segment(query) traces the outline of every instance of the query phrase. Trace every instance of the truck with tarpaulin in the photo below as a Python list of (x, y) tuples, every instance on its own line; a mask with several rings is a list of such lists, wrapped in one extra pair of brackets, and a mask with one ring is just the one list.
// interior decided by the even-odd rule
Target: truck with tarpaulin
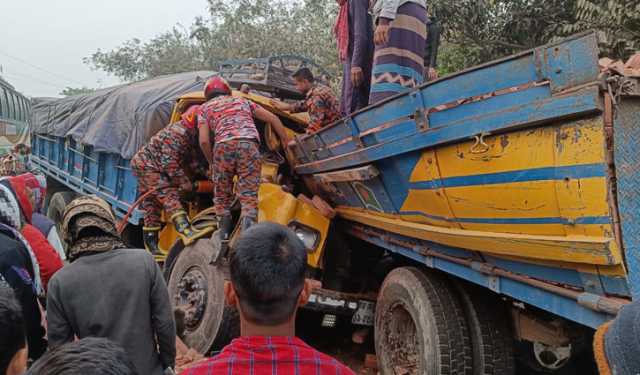
[[(580, 35), (438, 79), (357, 112), (313, 134), (303, 134), (305, 119), (269, 107), (269, 97), (294, 100), (281, 90), (268, 90), (268, 84), (249, 96), (283, 118), (293, 140), (287, 144), (263, 127), (266, 162), (259, 194), (260, 221), (272, 220), (292, 227), (309, 250), (309, 277), (318, 281), (309, 308), (323, 312), (326, 322), (349, 319), (355, 327), (373, 326), (378, 366), (382, 374), (514, 374), (516, 367), (539, 373), (581, 373), (592, 360), (590, 349), (593, 330), (609, 320), (638, 294), (640, 229), (637, 164), (639, 144), (640, 89), (638, 78), (599, 70), (597, 40), (594, 34)], [(187, 310), (186, 342), (204, 352), (220, 347), (238, 332), (237, 313), (223, 304), (222, 285), (228, 273), (224, 262), (209, 266), (207, 261), (217, 242), (206, 238), (187, 248), (174, 241), (164, 262), (173, 303)], [(126, 157), (80, 148), (78, 134), (49, 134), (40, 127), (32, 135), (36, 162), (65, 189), (79, 193), (100, 192), (101, 178), (112, 173), (127, 174)], [(191, 103), (203, 102), (202, 94), (194, 93), (172, 97), (173, 120)], [(205, 204), (193, 205), (193, 219), (213, 226), (214, 216)], [(122, 203), (121, 215), (136, 197), (134, 179), (112, 189), (127, 187), (130, 195)], [(106, 171), (102, 163), (115, 157), (114, 170)], [(237, 82), (250, 84), (254, 74), (243, 74)]]

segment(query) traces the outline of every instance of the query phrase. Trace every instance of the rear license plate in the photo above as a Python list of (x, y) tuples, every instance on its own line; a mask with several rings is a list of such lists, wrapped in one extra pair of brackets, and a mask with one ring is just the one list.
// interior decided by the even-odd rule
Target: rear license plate
[(367, 301), (360, 300), (358, 303), (358, 308), (352, 318), (352, 324), (370, 326), (374, 326), (375, 308), (375, 303)]

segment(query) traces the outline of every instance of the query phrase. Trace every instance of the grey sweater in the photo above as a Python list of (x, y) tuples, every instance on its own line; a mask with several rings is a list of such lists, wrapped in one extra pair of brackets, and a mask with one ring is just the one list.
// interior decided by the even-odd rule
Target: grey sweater
[(49, 346), (53, 348), (74, 340), (74, 335), (80, 338), (89, 337), (102, 337), (107, 338), (121, 345), (129, 355), (140, 375), (161, 375), (165, 367), (174, 366), (176, 352), (175, 343), (175, 324), (166, 285), (159, 268), (150, 254), (143, 250), (120, 249), (82, 257), (58, 271), (50, 281), (47, 299), (48, 336)]

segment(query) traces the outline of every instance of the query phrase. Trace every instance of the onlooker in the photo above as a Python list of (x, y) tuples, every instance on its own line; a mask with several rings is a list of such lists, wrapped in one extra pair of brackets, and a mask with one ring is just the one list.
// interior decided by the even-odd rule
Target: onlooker
[(306, 67), (300, 69), (293, 74), (293, 78), (297, 89), (306, 96), (306, 99), (293, 104), (285, 103), (272, 100), (271, 105), (283, 111), (289, 111), (293, 113), (308, 112), (310, 119), (307, 129), (307, 133), (315, 132), (328, 125), (340, 119), (341, 115), (339, 102), (329, 87), (320, 83), (316, 82), (312, 72)]
[(622, 308), (617, 317), (613, 321), (606, 323), (598, 329), (594, 337), (594, 352), (600, 375), (633, 375), (640, 374), (640, 358), (638, 354), (640, 351), (640, 302), (635, 301), (630, 304)]
[(46, 350), (45, 331), (41, 324), (41, 315), (38, 300), (38, 295), (44, 295), (40, 275), (40, 269), (34, 253), (27, 242), (19, 231), (21, 227), (20, 210), (18, 204), (10, 190), (0, 183), (0, 278), (13, 289), (16, 298), (20, 304), (26, 327), (26, 332), (30, 359), (37, 359)]
[(44, 291), (46, 292), (49, 280), (63, 265), (62, 260), (55, 249), (51, 245), (41, 231), (31, 224), (34, 210), (33, 203), (32, 191), (26, 184), (24, 175), (21, 176), (11, 177), (0, 180), (0, 184), (10, 190), (18, 204), (20, 209), (22, 225), (19, 230), (29, 244), (35, 255), (39, 265)]
[(0, 375), (16, 375), (24, 373), (27, 367), (28, 352), (25, 331), (25, 324), (21, 309), (9, 285), (4, 281), (0, 274)]
[(47, 300), (48, 338), (51, 349), (72, 341), (74, 337), (83, 338), (91, 336), (107, 338), (122, 346), (131, 358), (139, 374), (150, 375), (160, 375), (168, 368), (173, 368), (176, 354), (176, 330), (166, 285), (158, 266), (149, 252), (139, 249), (126, 249), (118, 236), (115, 226), (115, 218), (107, 202), (95, 196), (85, 196), (72, 201), (67, 207), (63, 216), (62, 230), (66, 241), (69, 245), (67, 256), (71, 263), (58, 272), (50, 282)]
[(44, 203), (47, 192), (47, 187), (46, 176), (39, 174), (26, 173), (14, 178), (18, 181), (23, 181), (24, 185), (30, 192), (31, 202), (33, 209), (31, 224), (39, 230), (46, 238), (50, 244), (56, 251), (62, 260), (66, 259), (64, 248), (60, 239), (58, 231), (53, 221), (43, 214)]
[(104, 338), (86, 338), (81, 340), (69, 343), (58, 347), (48, 352), (29, 369), (26, 375), (139, 375), (144, 374), (137, 372), (132, 362), (127, 354), (120, 346)]
[(424, 57), (427, 32), (427, 13), (425, 0), (376, 0), (372, 9), (376, 27), (374, 35), (375, 47), (370, 100), (368, 104), (374, 104), (387, 98), (416, 87), (424, 82)]
[(313, 349), (295, 336), (295, 320), (297, 308), (307, 302), (310, 292), (310, 284), (305, 281), (307, 254), (304, 245), (290, 229), (275, 223), (259, 223), (243, 233), (235, 245), (230, 264), (230, 283), (225, 284), (225, 295), (227, 303), (236, 307), (240, 316), (241, 337), (236, 339), (214, 358), (202, 362), (183, 372), (184, 375), (216, 374), (275, 374), (279, 373), (307, 375), (338, 374), (354, 374), (351, 370), (334, 359)]
[(340, 60), (343, 64), (343, 75), (342, 92), (340, 104), (340, 112), (344, 115), (348, 115), (368, 105), (371, 80), (371, 72), (373, 57), (373, 21), (368, 11), (369, 5), (369, 0), (336, 0), (340, 6), (340, 12), (334, 30), (337, 40)]

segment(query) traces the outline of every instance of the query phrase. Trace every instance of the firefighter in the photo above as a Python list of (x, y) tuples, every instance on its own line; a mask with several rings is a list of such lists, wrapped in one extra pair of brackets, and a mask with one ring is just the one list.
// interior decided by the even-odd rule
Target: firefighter
[[(260, 137), (254, 122), (254, 118), (271, 125), (277, 134), (284, 134), (284, 127), (279, 118), (258, 105), (246, 99), (232, 96), (230, 85), (221, 77), (215, 76), (207, 81), (203, 92), (208, 102), (202, 105), (198, 123), (200, 144), (202, 150), (213, 169), (214, 195), (214, 207), (219, 220), (220, 238), (224, 243), (230, 239), (232, 221), (230, 209), (233, 202), (233, 178), (237, 176), (237, 195), (241, 205), (241, 230), (245, 230), (258, 220), (258, 193), (261, 171), (261, 156), (259, 150)], [(214, 133), (214, 142), (213, 151), (210, 139), (210, 133)]]
[(163, 208), (175, 227), (185, 246), (190, 245), (196, 240), (211, 232), (213, 228), (199, 230), (191, 226), (186, 212), (180, 200), (180, 191), (189, 192), (194, 190), (195, 184), (185, 171), (186, 167), (194, 163), (194, 151), (197, 147), (197, 114), (200, 106), (192, 106), (182, 116), (181, 120), (169, 125), (152, 137), (148, 144), (138, 151), (131, 160), (131, 167), (138, 181), (138, 189), (141, 195), (156, 189), (142, 201), (140, 208), (145, 211), (143, 234), (145, 248), (153, 254), (159, 254), (159, 233), (162, 228), (161, 224), (161, 212)]

